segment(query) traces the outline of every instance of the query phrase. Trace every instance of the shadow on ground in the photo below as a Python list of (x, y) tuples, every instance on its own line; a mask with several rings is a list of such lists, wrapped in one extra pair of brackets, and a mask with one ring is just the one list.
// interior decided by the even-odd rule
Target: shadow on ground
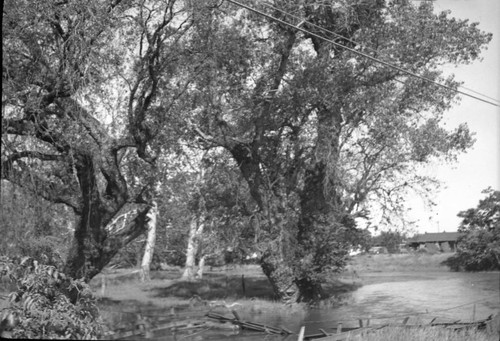
[(271, 300), (275, 298), (273, 292), (272, 288), (267, 278), (259, 277), (228, 276), (220, 274), (210, 274), (199, 280), (190, 282), (186, 281), (178, 282), (167, 287), (155, 287), (150, 289), (158, 297), (177, 297), (187, 299), (197, 296), (204, 300), (209, 300), (231, 298), (252, 298), (267, 299)]

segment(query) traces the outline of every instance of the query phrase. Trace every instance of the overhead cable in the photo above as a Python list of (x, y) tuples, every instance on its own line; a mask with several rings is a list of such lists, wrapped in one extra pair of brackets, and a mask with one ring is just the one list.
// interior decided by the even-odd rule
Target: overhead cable
[(355, 54), (362, 56), (375, 62), (394, 69), (411, 76), (436, 85), (440, 87), (472, 98), (495, 106), (500, 106), (499, 104), (478, 97), (459, 90), (437, 82), (392, 64), (346, 46), (307, 30), (299, 26), (287, 22), (249, 6), (233, 0), (225, 0), (235, 5), (277, 22), (294, 29), (315, 37), (332, 44), (338, 46)]
[[(311, 26), (319, 29), (325, 32), (333, 35), (339, 38), (357, 45), (361, 46), (365, 49), (376, 53), (380, 51), (366, 46), (362, 46), (362, 44), (358, 42), (343, 36), (337, 33), (320, 26), (308, 21), (303, 18), (278, 8), (267, 2), (263, 2), (264, 5), (285, 15), (293, 18), (299, 20), (301, 26), (302, 25), (307, 24)], [(498, 102), (500, 102), (498, 99), (489, 96), (469, 88), (462, 85), (459, 85), (458, 87), (466, 90), (481, 96), (492, 100)], [(428, 0), (420, 0), (423, 1), (430, 1)]]

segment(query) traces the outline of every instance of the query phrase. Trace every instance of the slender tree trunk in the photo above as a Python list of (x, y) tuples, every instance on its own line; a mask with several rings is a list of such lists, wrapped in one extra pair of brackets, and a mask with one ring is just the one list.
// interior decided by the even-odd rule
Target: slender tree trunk
[(198, 266), (197, 278), (199, 279), (201, 279), (203, 278), (203, 274), (205, 263), (207, 256), (208, 255), (204, 255), (200, 258)]
[(157, 219), (157, 215), (158, 211), (156, 202), (153, 202), (153, 204), (149, 211), (147, 215), (148, 220), (147, 223), (147, 237), (146, 244), (142, 260), (141, 267), (141, 282), (150, 281), (150, 266), (154, 252), (155, 243), (156, 241)]
[(193, 217), (190, 224), (190, 228), (189, 232), (188, 243), (186, 254), (186, 259), (184, 272), (181, 278), (189, 281), (194, 280), (195, 276), (196, 255), (198, 250), (199, 244), (198, 238), (200, 237), (203, 232), (204, 226), (204, 222), (200, 221), (199, 217)]

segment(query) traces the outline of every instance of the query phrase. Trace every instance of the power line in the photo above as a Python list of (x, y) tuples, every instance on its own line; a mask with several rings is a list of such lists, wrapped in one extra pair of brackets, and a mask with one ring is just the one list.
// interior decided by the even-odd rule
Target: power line
[(459, 90), (434, 81), (425, 77), (419, 75), (407, 70), (364, 53), (351, 48), (345, 46), (330, 39), (328, 39), (315, 33), (309, 31), (300, 27), (284, 21), (251, 7), (233, 0), (225, 0), (235, 5), (246, 9), (257, 14), (265, 17), (272, 20), (293, 28), (297, 30), (325, 41), (342, 48), (351, 52), (362, 56), (373, 61), (383, 65), (397, 70), (410, 76), (415, 77), (443, 88), (472, 98), (495, 106), (499, 106), (499, 104), (477, 97)]
[[(293, 14), (280, 9), (267, 2), (263, 2), (264, 5), (283, 14), (299, 20), (300, 24), (299, 25), (307, 24), (333, 35), (346, 41), (350, 42), (359, 46), (363, 46), (364, 49), (369, 50), (376, 53), (379, 52), (378, 50), (362, 45), (358, 42), (343, 36), (337, 33), (320, 26), (308, 21), (303, 18)], [(457, 88), (461, 88), (481, 96), (492, 100), (498, 102), (500, 102), (498, 99), (489, 96), (464, 86), (460, 85)], [(434, 1), (432, 0), (413, 0), (416, 1)]]

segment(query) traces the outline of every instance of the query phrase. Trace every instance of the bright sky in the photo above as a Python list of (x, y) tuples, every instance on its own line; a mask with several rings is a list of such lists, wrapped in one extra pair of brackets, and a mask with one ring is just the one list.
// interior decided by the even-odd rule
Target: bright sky
[[(450, 165), (443, 164), (431, 167), (428, 172), (434, 175), (443, 182), (440, 192), (436, 193), (435, 199), (437, 206), (431, 211), (416, 203), (414, 211), (415, 217), (418, 221), (417, 226), (418, 232), (432, 232), (455, 231), (460, 223), (457, 212), (477, 206), (479, 200), (485, 196), (480, 192), (490, 186), (495, 189), (500, 190), (500, 107), (478, 101), (462, 95), (461, 103), (452, 108), (445, 116), (446, 126), (451, 129), (466, 121), (471, 131), (476, 133), (476, 142), (472, 150), (465, 154), (460, 156), (457, 163)], [(460, 66), (448, 70), (456, 75), (456, 79), (464, 82), (463, 86), (496, 99), (500, 101), (500, 0), (436, 0), (434, 3), (436, 11), (451, 10), (451, 16), (479, 23), (479, 28), (484, 31), (493, 33), (493, 37), (486, 51), (482, 54), (483, 60), (466, 66)]]

